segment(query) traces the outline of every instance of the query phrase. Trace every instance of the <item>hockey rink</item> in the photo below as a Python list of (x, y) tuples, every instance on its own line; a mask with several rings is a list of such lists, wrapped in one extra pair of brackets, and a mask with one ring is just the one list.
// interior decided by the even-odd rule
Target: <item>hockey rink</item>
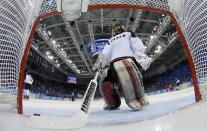
[[(206, 130), (206, 125), (207, 115), (206, 106), (207, 102), (203, 101), (198, 103), (194, 103), (194, 95), (193, 88), (189, 88), (178, 91), (175, 91), (162, 94), (154, 95), (149, 96), (150, 105), (147, 107), (139, 111), (132, 111), (122, 100), (122, 104), (119, 110), (111, 111), (103, 111), (103, 103), (102, 99), (94, 101), (92, 105), (91, 112), (89, 115), (88, 120), (85, 126), (79, 129), (72, 129), (75, 130), (94, 130), (98, 131), (109, 130), (109, 131), (116, 130), (125, 130), (130, 131), (134, 130), (151, 131), (170, 131), (174, 130), (179, 131), (185, 131), (197, 130), (202, 131)], [(68, 101), (37, 100), (30, 100), (28, 101), (24, 101), (24, 115), (19, 115), (15, 113), (9, 112), (5, 110), (0, 112), (0, 131), (33, 131), (68, 130), (67, 127), (69, 127), (70, 123), (67, 124), (67, 119), (75, 114), (80, 106), (81, 101), (79, 100), (74, 102)], [(34, 113), (42, 115), (38, 116), (33, 116)], [(38, 118), (44, 117), (44, 119), (39, 120), (38, 122)], [(61, 129), (60, 125), (66, 126)], [(42, 127), (38, 125), (44, 125), (43, 129)], [(34, 122), (34, 117), (37, 119)], [(55, 120), (56, 118), (56, 122), (51, 122)]]
[[(116, 124), (125, 123), (144, 120), (149, 119), (178, 110), (191, 104), (194, 103), (194, 95), (193, 88), (189, 88), (179, 91), (171, 92), (155, 95), (150, 95), (149, 98), (150, 105), (143, 109), (139, 111), (134, 111), (129, 108), (125, 103), (124, 99), (122, 99), (122, 103), (119, 110), (109, 111), (107, 111), (103, 110), (104, 103), (103, 99), (95, 100), (92, 103), (91, 107), (91, 111), (89, 115), (88, 123), (89, 125), (98, 124)], [(67, 101), (56, 101), (58, 100), (53, 101), (47, 100), (34, 100), (24, 101), (24, 114), (28, 116), (32, 116), (34, 113), (39, 114), (42, 116), (69, 117), (75, 115), (76, 112), (79, 108), (81, 104), (81, 100), (76, 100), (75, 102)]]

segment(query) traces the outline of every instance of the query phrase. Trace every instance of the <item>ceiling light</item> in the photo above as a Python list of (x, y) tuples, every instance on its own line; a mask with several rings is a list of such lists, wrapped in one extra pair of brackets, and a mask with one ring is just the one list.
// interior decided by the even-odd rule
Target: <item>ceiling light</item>
[(57, 42), (54, 40), (51, 42), (54, 44)]
[(159, 50), (161, 50), (161, 46), (159, 44), (157, 48)]
[(150, 39), (152, 39), (156, 36), (151, 35), (153, 36), (150, 36)]
[(31, 6), (32, 6), (32, 2), (29, 0), (28, 2), (30, 5)]
[(51, 53), (48, 51), (45, 53), (48, 55)]
[(51, 35), (52, 34), (51, 31), (48, 31), (48, 34)]
[(159, 51), (157, 50), (153, 51), (156, 53), (159, 53)]
[(155, 53), (159, 53), (161, 51), (161, 47), (162, 46), (158, 45), (156, 51), (155, 49)]
[(53, 60), (54, 58), (54, 56), (48, 56), (49, 59)]
[(72, 61), (70, 60), (67, 61), (70, 63), (72, 63)]

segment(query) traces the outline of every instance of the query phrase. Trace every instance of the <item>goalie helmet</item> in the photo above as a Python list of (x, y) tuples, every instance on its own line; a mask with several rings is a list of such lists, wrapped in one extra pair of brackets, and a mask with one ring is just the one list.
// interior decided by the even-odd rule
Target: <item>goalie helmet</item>
[(112, 26), (113, 33), (114, 32), (117, 34), (124, 32), (123, 25), (122, 25), (119, 23), (113, 23)]

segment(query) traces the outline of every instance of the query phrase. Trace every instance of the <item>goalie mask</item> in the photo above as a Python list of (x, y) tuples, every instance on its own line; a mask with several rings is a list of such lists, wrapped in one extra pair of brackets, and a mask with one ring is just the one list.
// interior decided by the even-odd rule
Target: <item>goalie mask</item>
[(112, 29), (114, 33), (115, 31), (115, 34), (119, 34), (123, 32), (124, 32), (123, 25), (122, 25), (119, 23), (113, 23), (112, 25)]

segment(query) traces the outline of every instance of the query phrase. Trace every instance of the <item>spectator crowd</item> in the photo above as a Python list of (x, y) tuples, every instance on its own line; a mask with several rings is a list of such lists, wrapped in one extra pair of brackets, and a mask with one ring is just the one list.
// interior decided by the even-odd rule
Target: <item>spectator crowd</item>
[(144, 80), (145, 90), (148, 93), (154, 92), (158, 92), (162, 93), (162, 92), (178, 90), (179, 85), (186, 82), (192, 82), (191, 77), (190, 71), (187, 63), (182, 63), (181, 65), (177, 66), (172, 70), (169, 70), (163, 74), (159, 75), (156, 75), (150, 78), (146, 78), (148, 79)]

